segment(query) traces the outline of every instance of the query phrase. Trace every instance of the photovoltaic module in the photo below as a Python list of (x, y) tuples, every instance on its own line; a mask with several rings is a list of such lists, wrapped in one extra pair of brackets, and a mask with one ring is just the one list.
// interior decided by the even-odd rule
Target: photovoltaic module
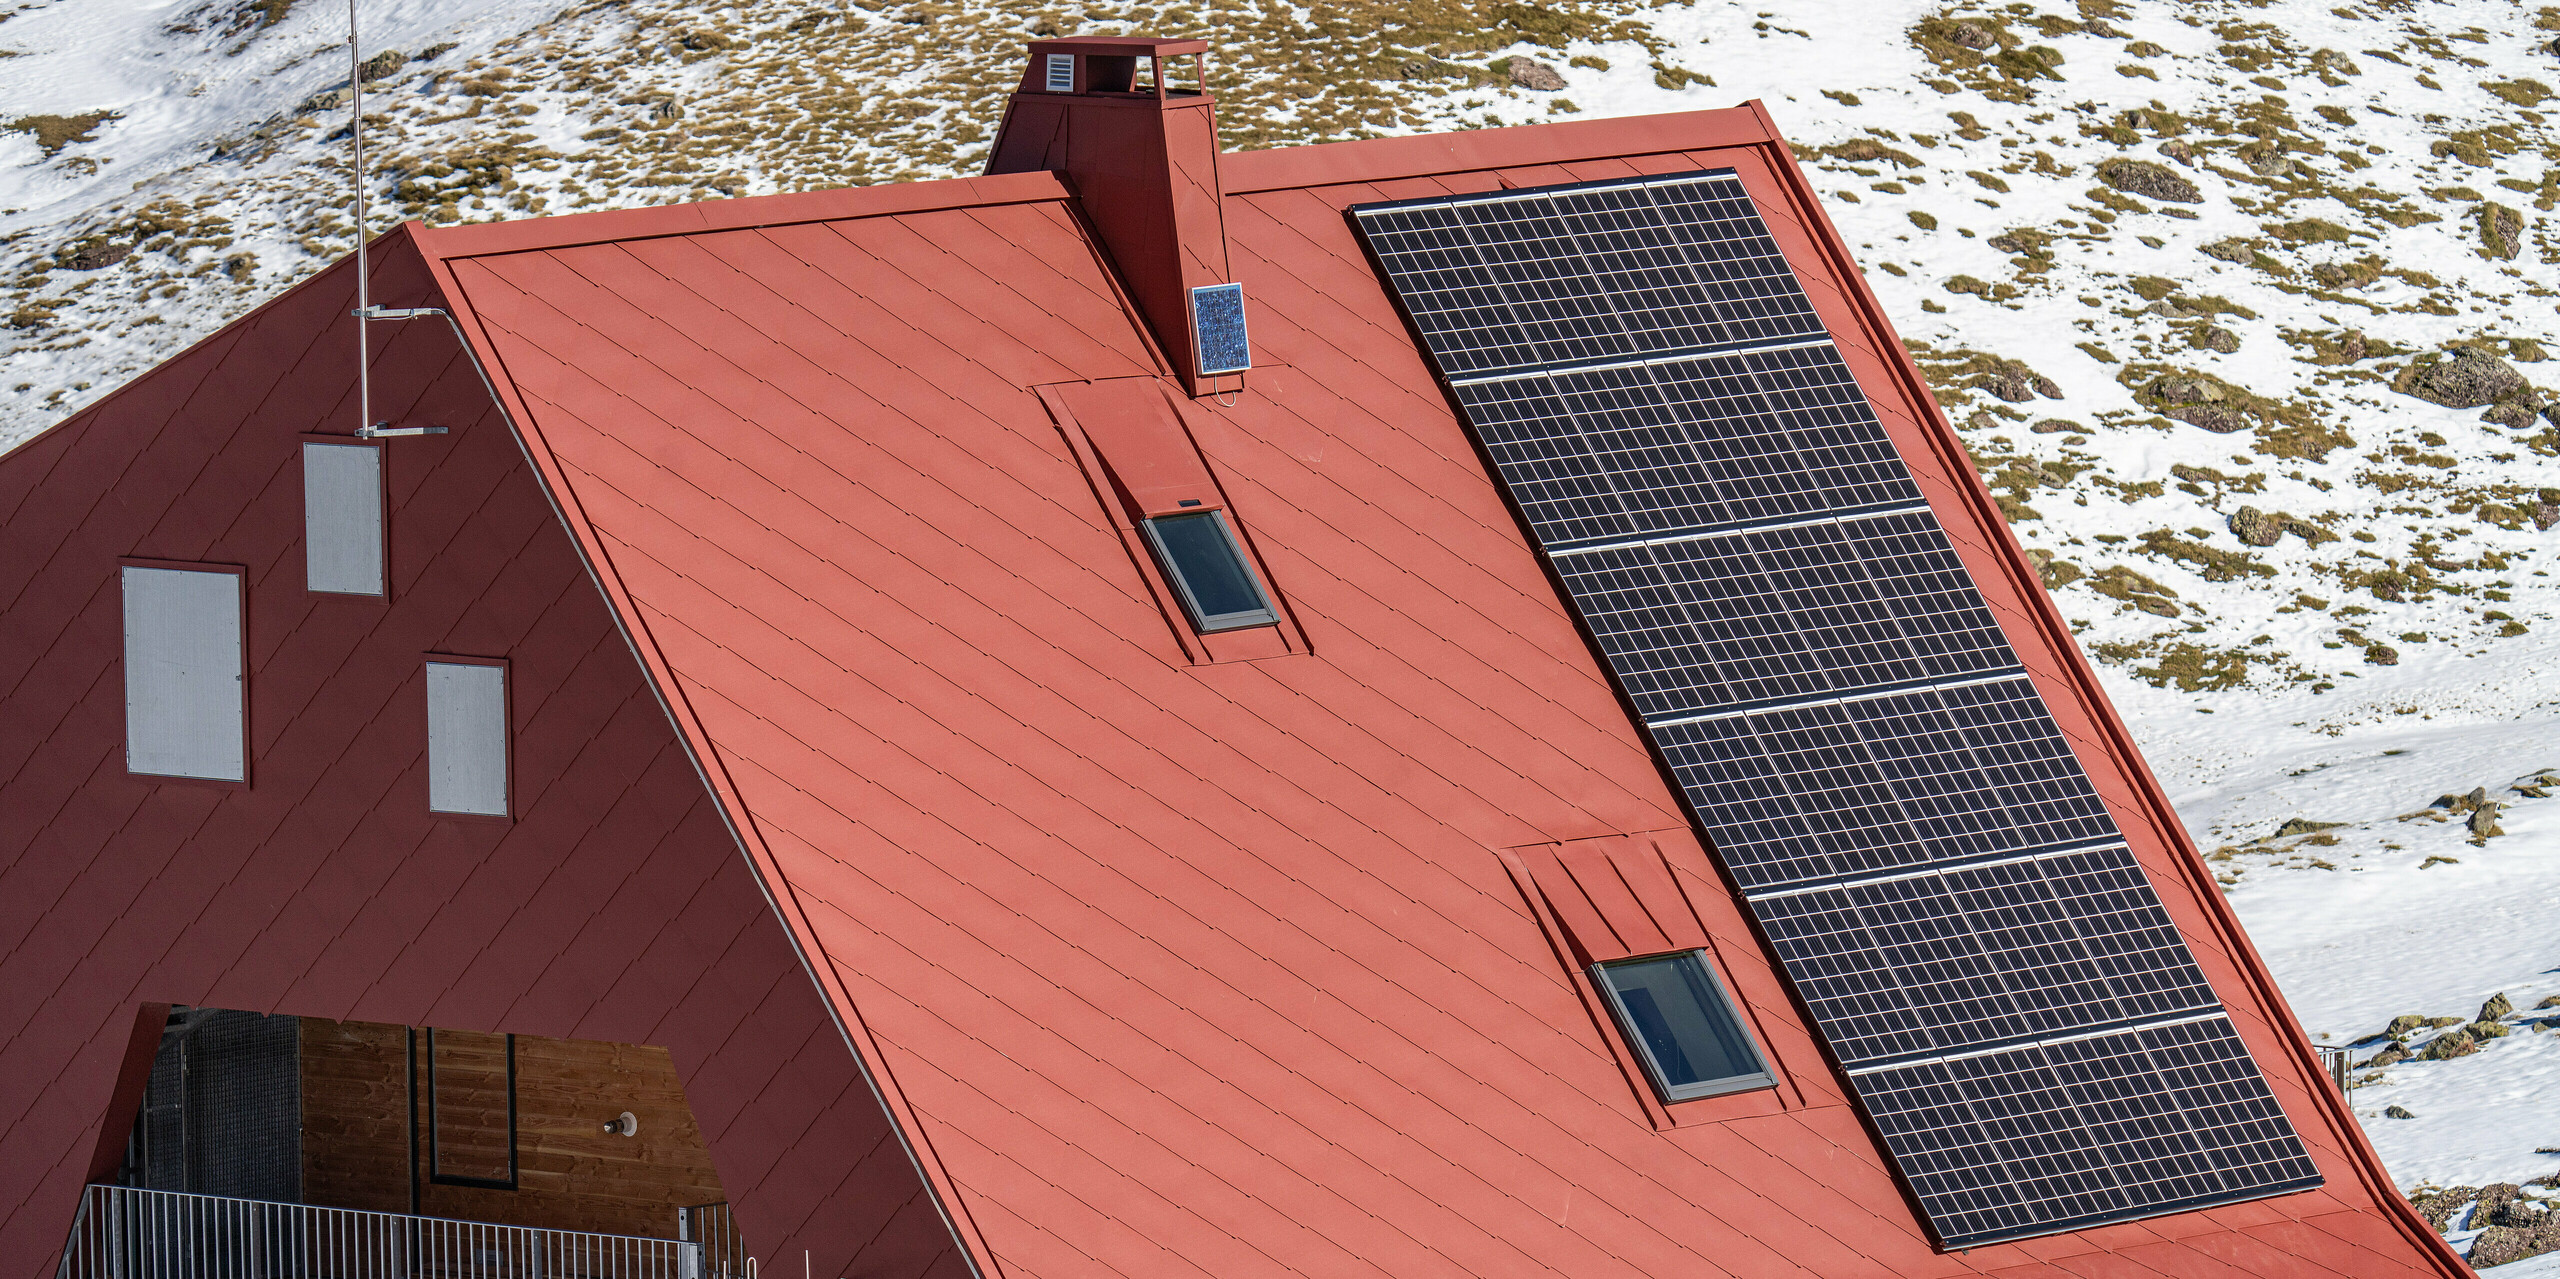
[(1351, 210), (1389, 284), (1656, 745), (1941, 1242), (1954, 1248), (2310, 1188), (2322, 1180), (1735, 175), (1729, 170), (1362, 206)]

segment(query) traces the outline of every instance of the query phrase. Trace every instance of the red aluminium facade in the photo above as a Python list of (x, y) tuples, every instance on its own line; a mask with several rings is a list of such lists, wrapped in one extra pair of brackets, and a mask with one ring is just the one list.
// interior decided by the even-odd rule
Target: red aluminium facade
[[(0, 462), (0, 1258), (30, 1276), (58, 1249), (78, 1185), (121, 1140), (137, 1018), (168, 1002), (669, 1044), (757, 1251), (849, 1275), (2447, 1275), (2468, 1272), (2394, 1193), (1759, 108), (1217, 155), (1201, 98), (1096, 97), (1107, 146), (1027, 77), (989, 177), (394, 234), (377, 260), (376, 302), (450, 309), (467, 339), (412, 321), (376, 355), (380, 415), (453, 433), (391, 442), (393, 593), (387, 606), (303, 593), (295, 440), (351, 426), (347, 274), (327, 272)], [(1933, 1244), (1372, 271), (1343, 210), (1385, 200), (1731, 166), (1746, 185), (2327, 1180), (2316, 1191), (1950, 1253)], [(115, 568), (119, 556), (244, 565), (250, 593), (252, 785), (218, 789), (124, 775)], [(1697, 944), (1709, 948), (1768, 1057), (1777, 1086), (1665, 1107), (1644, 1086), (1574, 963)], [(430, 651), (510, 660), (517, 811), (511, 824), (459, 823), (425, 813), (418, 659)], [(1279, 625), (1195, 635), (1132, 524), (1184, 496), (1224, 512), (1275, 600)], [(1257, 363), (1240, 392), (1194, 397), (1173, 289), (1227, 278), (1250, 298)], [(1094, 60), (1182, 49), (1058, 45)]]

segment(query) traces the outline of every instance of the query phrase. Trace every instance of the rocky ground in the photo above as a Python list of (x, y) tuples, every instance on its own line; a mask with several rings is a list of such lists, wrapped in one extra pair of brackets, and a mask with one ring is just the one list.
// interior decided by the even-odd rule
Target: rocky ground
[[(2560, 834), (2532, 835), (2560, 733), (2560, 411), (2555, 353), (2560, 9), (2486, 0), (1565, 1), (988, 5), (960, 0), (367, 0), (368, 187), (380, 220), (469, 221), (975, 172), (1028, 37), (1072, 33), (1206, 34), (1229, 147), (1768, 102), (2060, 602), (2313, 1031), (2388, 1057), (2371, 1035), (2413, 1010), (2454, 1024), (2400, 1027), (2410, 1059), (2366, 1068), (2358, 1105), (2406, 1185), (2535, 1184), (2560, 1131), (2533, 1134), (2490, 1100), (2560, 1079), (2560, 1034), (2539, 1036), (2560, 927)], [(0, 0), (0, 448), (71, 411), (349, 249), (345, 11), (327, 0)], [(2488, 1192), (2437, 1214), (2488, 1254), (2560, 1243), (2532, 1201)], [(2507, 991), (2517, 1008), (2474, 1016)]]

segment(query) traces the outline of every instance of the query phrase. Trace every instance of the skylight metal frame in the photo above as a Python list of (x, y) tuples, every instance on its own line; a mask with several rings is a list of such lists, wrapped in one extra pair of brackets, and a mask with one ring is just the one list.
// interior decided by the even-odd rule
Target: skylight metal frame
[[(1194, 629), (1203, 635), (1277, 624), (1280, 618), (1269, 591), (1221, 508), (1211, 508), (1199, 511), (1184, 511), (1142, 518), (1138, 524), (1166, 580), (1173, 587)], [(1206, 613), (1191, 584), (1158, 527), (1164, 520), (1211, 520), (1230, 556), (1257, 600), (1259, 607), (1216, 614)]]
[[(1623, 1039), (1642, 1066), (1657, 1095), (1665, 1106), (1772, 1087), (1778, 1083), (1765, 1053), (1707, 952), (1694, 948), (1672, 952), (1625, 957), (1590, 964), (1587, 974), (1609, 1009)], [(1607, 975), (1607, 969), (1668, 959), (1688, 961), (1704, 974), (1707, 987), (1720, 1002), (1719, 1013), (1757, 1069), (1749, 1073), (1687, 1084), (1672, 1084), (1620, 994)]]

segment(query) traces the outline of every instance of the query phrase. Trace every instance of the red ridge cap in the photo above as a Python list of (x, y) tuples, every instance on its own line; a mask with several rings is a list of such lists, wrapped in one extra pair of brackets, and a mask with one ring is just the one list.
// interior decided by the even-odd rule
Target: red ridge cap
[(1755, 100), (1735, 107), (1623, 118), (1563, 122), (1225, 153), (1219, 159), (1226, 195), (1481, 170), (1630, 157), (1769, 142), (1776, 139)]
[(408, 222), (422, 252), (432, 259), (452, 259), (706, 232), (1061, 199), (1071, 194), (1055, 174), (1043, 171), (824, 190), (441, 227)]

